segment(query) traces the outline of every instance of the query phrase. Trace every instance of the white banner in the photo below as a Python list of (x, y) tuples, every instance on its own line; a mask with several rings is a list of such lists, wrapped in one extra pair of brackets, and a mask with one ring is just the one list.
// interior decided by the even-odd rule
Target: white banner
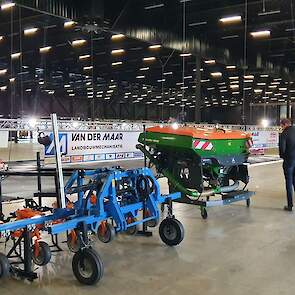
[(9, 132), (7, 131), (0, 131), (0, 148), (8, 148), (8, 138)]
[[(127, 131), (115, 132), (101, 131), (103, 132), (91, 131), (83, 131), (79, 132), (60, 132), (59, 135), (62, 155), (63, 153), (62, 161), (65, 163), (73, 163), (97, 161), (109, 161), (129, 159), (139, 159), (143, 158), (142, 153), (136, 149), (136, 146), (140, 132)], [(54, 156), (54, 146), (53, 141), (50, 145), (45, 147), (45, 158)], [(52, 134), (50, 134), (50, 138), (53, 139)]]
[(277, 131), (261, 131), (256, 130), (251, 132), (252, 134), (253, 145), (252, 147), (253, 149), (266, 148), (276, 148), (278, 147), (279, 139), (279, 132)]

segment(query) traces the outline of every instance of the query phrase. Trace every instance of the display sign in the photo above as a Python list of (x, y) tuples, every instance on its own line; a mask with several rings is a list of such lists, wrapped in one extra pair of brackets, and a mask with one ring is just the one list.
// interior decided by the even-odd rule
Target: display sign
[(9, 132), (7, 131), (0, 131), (0, 148), (8, 148), (8, 138)]
[[(135, 148), (136, 146), (140, 132), (128, 131), (106, 131), (102, 132), (92, 131), (86, 131), (80, 132), (65, 132), (59, 133), (59, 137), (62, 156), (62, 161), (65, 163), (75, 163), (99, 161), (112, 161), (130, 159), (139, 159), (143, 158), (143, 154)], [(52, 140), (50, 145), (45, 147), (45, 157), (48, 158), (54, 156), (55, 150), (54, 152), (53, 134), (48, 134)]]
[(252, 131), (252, 136), (253, 144), (252, 148), (254, 149), (267, 148), (277, 148), (279, 143), (279, 135), (278, 131)]

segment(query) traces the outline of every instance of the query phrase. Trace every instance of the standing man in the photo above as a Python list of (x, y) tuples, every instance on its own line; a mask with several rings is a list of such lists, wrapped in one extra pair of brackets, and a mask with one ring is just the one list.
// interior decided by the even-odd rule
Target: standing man
[(282, 119), (280, 124), (283, 131), (280, 136), (279, 141), (279, 151), (280, 157), (284, 160), (283, 164), (283, 168), (285, 177), (287, 196), (287, 206), (284, 207), (284, 210), (288, 211), (292, 211), (293, 205), (293, 193), (295, 189), (295, 127), (291, 123), (291, 119)]

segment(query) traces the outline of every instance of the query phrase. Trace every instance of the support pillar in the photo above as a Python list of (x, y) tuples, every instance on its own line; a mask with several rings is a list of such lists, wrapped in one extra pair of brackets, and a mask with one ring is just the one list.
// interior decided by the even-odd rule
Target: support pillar
[(195, 108), (194, 119), (195, 123), (200, 123), (201, 121), (201, 98), (202, 100), (201, 93), (201, 60), (199, 55), (197, 55), (196, 58), (196, 76), (195, 80), (196, 84), (195, 93)]

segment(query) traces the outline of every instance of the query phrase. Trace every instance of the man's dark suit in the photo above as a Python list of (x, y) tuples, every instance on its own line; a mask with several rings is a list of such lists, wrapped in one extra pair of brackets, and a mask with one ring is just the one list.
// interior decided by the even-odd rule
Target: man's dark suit
[(293, 190), (295, 190), (295, 127), (287, 127), (280, 136), (279, 143), (279, 150), (280, 156), (284, 161), (283, 166), (286, 183), (286, 184), (288, 207), (291, 208), (293, 207)]

